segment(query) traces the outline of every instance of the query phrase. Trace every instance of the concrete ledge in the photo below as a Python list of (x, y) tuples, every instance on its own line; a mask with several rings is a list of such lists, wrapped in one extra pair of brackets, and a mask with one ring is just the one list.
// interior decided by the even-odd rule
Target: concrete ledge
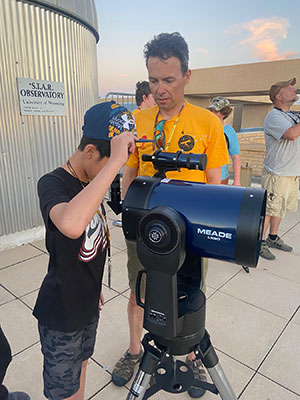
[(0, 236), (0, 251), (1, 251), (18, 246), (29, 243), (33, 241), (40, 240), (44, 238), (45, 236), (45, 227), (43, 226), (38, 226), (40, 227), (33, 228), (29, 230), (24, 231), (6, 235)]

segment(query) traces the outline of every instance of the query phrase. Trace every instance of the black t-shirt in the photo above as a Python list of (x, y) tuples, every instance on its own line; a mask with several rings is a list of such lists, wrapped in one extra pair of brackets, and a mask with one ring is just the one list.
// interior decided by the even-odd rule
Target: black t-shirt
[(47, 274), (42, 283), (34, 309), (33, 314), (41, 324), (46, 325), (49, 329), (70, 332), (84, 328), (98, 312), (99, 299), (101, 290), (103, 271), (106, 255), (107, 240), (103, 220), (103, 211), (101, 206), (79, 239), (71, 239), (63, 235), (52, 222), (49, 216), (49, 212), (54, 205), (64, 202), (68, 202), (82, 190), (82, 184), (78, 180), (62, 168), (59, 168), (45, 175), (38, 181), (38, 193), (40, 201), (40, 206), (46, 229), (46, 246), (50, 256)]

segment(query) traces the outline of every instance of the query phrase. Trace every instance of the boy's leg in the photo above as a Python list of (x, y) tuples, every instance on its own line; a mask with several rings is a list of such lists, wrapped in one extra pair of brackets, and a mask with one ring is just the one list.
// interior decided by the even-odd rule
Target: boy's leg
[(73, 395), (63, 400), (84, 400), (84, 394), (86, 378), (86, 370), (88, 362), (88, 360), (86, 360), (82, 362), (80, 380), (80, 386), (78, 391)]
[(83, 400), (84, 396), (85, 379), (86, 373), (87, 360), (93, 354), (99, 315), (97, 315), (83, 330), (72, 332), (63, 332), (50, 330), (46, 327), (39, 324), (39, 330), (43, 356), (44, 354), (44, 368), (43, 372), (44, 384), (44, 394), (47, 399), (62, 399)]

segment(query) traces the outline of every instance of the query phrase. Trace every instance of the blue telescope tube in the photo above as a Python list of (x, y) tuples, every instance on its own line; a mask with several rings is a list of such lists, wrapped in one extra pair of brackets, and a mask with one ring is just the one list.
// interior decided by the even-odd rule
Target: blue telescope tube
[(136, 231), (139, 220), (146, 212), (158, 206), (163, 207), (169, 207), (177, 211), (184, 219), (186, 223), (186, 254), (191, 253), (203, 257), (214, 258), (231, 262), (250, 267), (255, 267), (258, 261), (265, 211), (266, 195), (265, 190), (261, 189), (207, 184), (193, 182), (145, 177), (141, 176), (134, 180), (127, 193), (123, 205), (123, 228), (125, 236), (128, 240), (136, 240)]

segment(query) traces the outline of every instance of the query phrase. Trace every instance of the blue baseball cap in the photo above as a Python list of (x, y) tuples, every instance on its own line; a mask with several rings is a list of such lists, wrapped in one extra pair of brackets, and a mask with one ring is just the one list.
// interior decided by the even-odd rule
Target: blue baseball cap
[(136, 128), (134, 118), (131, 112), (125, 107), (118, 104), (114, 101), (99, 103), (91, 107), (84, 115), (84, 124), (82, 127), (83, 135), (89, 138), (94, 139), (110, 140), (113, 136), (117, 135), (126, 130), (129, 131), (135, 131)]

